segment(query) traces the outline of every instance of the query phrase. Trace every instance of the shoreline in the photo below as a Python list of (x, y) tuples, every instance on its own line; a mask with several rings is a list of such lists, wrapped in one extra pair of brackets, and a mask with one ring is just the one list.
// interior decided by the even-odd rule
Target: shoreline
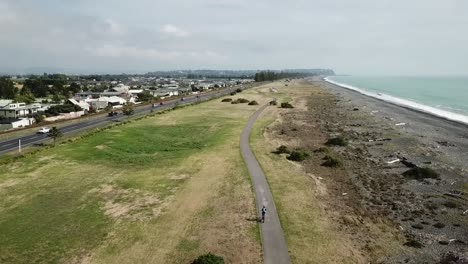
[[(420, 103), (416, 102), (406, 99), (386, 94), (382, 94), (382, 96), (390, 97), (386, 100), (383, 98), (378, 96), (378, 94), (372, 96), (372, 92), (367, 92), (357, 87), (352, 86), (333, 81), (328, 79), (328, 77), (325, 77), (320, 80), (331, 85), (357, 93), (364, 96), (397, 106), (405, 108), (419, 113), (428, 115), (439, 118), (446, 121), (453, 122), (459, 125), (464, 125), (468, 130), (468, 116), (460, 113), (452, 112), (446, 110), (440, 109)], [(454, 118), (449, 118), (450, 115), (454, 116)], [(395, 102), (397, 101), (401, 101), (401, 103)], [(443, 113), (439, 115), (437, 112)], [(311, 81), (317, 81), (316, 79)], [(413, 106), (410, 104), (416, 104)], [(434, 109), (435, 111), (429, 110)]]

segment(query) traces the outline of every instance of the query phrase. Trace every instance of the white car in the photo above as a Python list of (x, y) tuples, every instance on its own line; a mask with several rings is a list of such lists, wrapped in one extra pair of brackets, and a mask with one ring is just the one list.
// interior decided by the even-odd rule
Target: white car
[(38, 131), (36, 132), (39, 134), (45, 134), (49, 133), (51, 129), (47, 127), (43, 127)]

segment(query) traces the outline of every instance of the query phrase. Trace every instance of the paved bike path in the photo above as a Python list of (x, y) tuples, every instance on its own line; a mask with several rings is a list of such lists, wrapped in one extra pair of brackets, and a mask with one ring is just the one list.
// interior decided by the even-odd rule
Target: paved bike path
[(265, 223), (261, 223), (261, 235), (263, 250), (264, 264), (282, 264), (291, 263), (285, 239), (271, 192), (265, 176), (251, 149), (249, 140), (251, 128), (258, 117), (267, 106), (265, 105), (255, 112), (250, 118), (242, 133), (240, 141), (240, 146), (242, 155), (247, 167), (252, 180), (253, 185), (256, 198), (256, 205), (258, 213), (264, 204), (267, 209)]

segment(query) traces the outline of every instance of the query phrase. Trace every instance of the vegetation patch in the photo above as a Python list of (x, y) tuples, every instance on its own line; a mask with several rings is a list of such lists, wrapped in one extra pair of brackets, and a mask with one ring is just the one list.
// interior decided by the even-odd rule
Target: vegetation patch
[[(134, 124), (120, 129), (118, 133), (114, 133), (114, 129), (109, 129), (71, 144), (65, 148), (61, 149), (59, 156), (71, 158), (79, 161), (94, 162), (107, 162), (113, 166), (142, 165), (149, 165), (161, 167), (176, 165), (184, 158), (189, 156), (194, 153), (208, 147), (212, 146), (222, 139), (227, 129), (225, 126), (211, 126), (213, 120), (205, 120), (206, 122), (193, 121), (189, 123), (174, 125), (164, 125), (154, 126), (141, 123)], [(99, 145), (106, 145), (105, 149), (94, 149)], [(210, 137), (206, 136), (206, 131), (210, 131)]]
[(225, 263), (223, 258), (220, 256), (215, 255), (211, 253), (208, 253), (208, 254), (200, 256), (191, 263), (194, 264), (223, 264)]
[(413, 239), (409, 239), (406, 243), (403, 244), (406, 246), (416, 248), (422, 248), (423, 246), (423, 244), (418, 241), (417, 241)]
[(404, 176), (411, 179), (421, 180), (430, 178), (431, 179), (438, 179), (440, 178), (439, 174), (432, 169), (427, 167), (415, 167), (403, 173), (403, 177)]
[(332, 168), (340, 167), (344, 164), (343, 163), (341, 159), (331, 154), (327, 154), (324, 158), (325, 162), (321, 164), (323, 165), (321, 166), (330, 167), (334, 167)]
[(249, 101), (248, 105), (258, 105), (260, 104), (256, 101), (254, 100), (250, 102)]
[(222, 102), (232, 102), (232, 98), (226, 98), (222, 99), (221, 103)]
[(288, 102), (284, 102), (282, 103), (281, 104), (281, 108), (295, 108)]
[(293, 150), (287, 158), (288, 160), (295, 161), (303, 161), (309, 157), (310, 156), (306, 151), (300, 150), (295, 150), (294, 152)]
[(329, 139), (325, 144), (329, 146), (343, 146), (343, 147), (348, 145), (348, 140), (345, 138), (341, 136), (339, 137), (337, 137)]
[(273, 152), (276, 154), (289, 154), (290, 152), (289, 148), (287, 146), (283, 145), (282, 145), (276, 149), (277, 150)]

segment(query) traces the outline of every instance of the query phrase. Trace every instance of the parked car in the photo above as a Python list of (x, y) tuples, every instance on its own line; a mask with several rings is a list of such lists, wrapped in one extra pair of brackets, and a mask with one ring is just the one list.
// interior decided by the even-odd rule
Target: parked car
[(50, 132), (51, 130), (51, 129), (47, 127), (44, 127), (40, 128), (37, 132), (37, 134), (46, 134)]
[(182, 96), (181, 101), (185, 101), (185, 98), (183, 97)]
[(164, 101), (163, 103), (161, 100), (160, 105), (164, 105)]
[(118, 114), (118, 112), (114, 111), (112, 111), (108, 113), (109, 118), (110, 117), (117, 116)]

